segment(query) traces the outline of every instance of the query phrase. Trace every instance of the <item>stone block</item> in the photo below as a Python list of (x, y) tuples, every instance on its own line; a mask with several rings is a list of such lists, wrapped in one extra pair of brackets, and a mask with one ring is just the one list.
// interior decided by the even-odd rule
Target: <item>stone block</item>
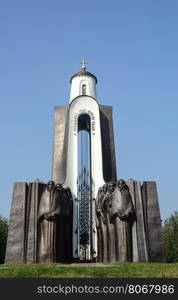
[(152, 181), (145, 181), (147, 182), (143, 182), (142, 193), (146, 209), (146, 221), (147, 233), (148, 245), (149, 261), (152, 262), (160, 262), (164, 261), (163, 250), (163, 238), (161, 222), (159, 206), (157, 192), (156, 183)]
[(67, 159), (67, 144), (68, 124), (68, 110), (69, 106), (58, 106), (60, 107), (55, 107), (55, 116), (54, 133), (53, 148), (52, 169), (52, 180), (56, 183), (60, 182), (60, 184), (64, 182), (66, 177)]
[(110, 106), (101, 105), (99, 106), (100, 110), (100, 115), (101, 133), (102, 145), (103, 165), (103, 174), (105, 182), (116, 181), (117, 179), (116, 163), (115, 152), (114, 135), (113, 126), (112, 111), (112, 107)]
[(10, 217), (8, 233), (5, 262), (7, 264), (23, 264), (25, 261), (25, 237), (26, 217), (25, 219), (26, 211), (26, 199), (28, 188), (27, 183), (21, 182), (17, 182), (14, 184), (13, 193), (13, 197), (12, 201)]
[(141, 262), (147, 262), (148, 260), (148, 253), (145, 229), (144, 209), (142, 198), (141, 190), (141, 186), (140, 182), (136, 181), (134, 183), (135, 205), (136, 219), (137, 243), (138, 241), (138, 261)]

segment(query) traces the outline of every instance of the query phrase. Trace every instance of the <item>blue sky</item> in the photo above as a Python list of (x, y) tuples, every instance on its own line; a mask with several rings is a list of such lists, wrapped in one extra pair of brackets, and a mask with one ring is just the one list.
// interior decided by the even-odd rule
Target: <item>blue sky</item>
[(108, 1), (98, 0), (83, 1), (61, 0), (0, 0), (0, 133), (1, 141), (0, 170), (0, 215), (9, 216), (13, 185), (14, 181), (23, 181), (30, 182), (37, 178), (48, 181), (51, 175), (52, 146), (54, 117), (53, 106), (68, 104), (70, 88), (69, 77), (81, 69), (79, 62), (84, 58), (89, 62), (87, 69), (98, 77), (97, 88), (99, 103), (113, 106), (115, 140), (117, 155), (118, 177), (127, 179), (132, 178), (140, 181), (153, 180), (157, 182), (159, 200), (162, 219), (168, 217), (174, 210), (178, 210), (178, 191), (177, 187), (178, 159), (178, 144), (177, 140), (178, 120), (178, 0), (112, 0)]

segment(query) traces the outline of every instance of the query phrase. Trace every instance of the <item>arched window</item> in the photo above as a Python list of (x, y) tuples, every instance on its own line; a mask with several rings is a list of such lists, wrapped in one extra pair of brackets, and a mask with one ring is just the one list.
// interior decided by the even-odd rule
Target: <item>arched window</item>
[(91, 121), (89, 115), (85, 114), (81, 114), (78, 119), (78, 181), (77, 179), (78, 189), (77, 196), (79, 205), (78, 210), (79, 221), (78, 234), (78, 239), (80, 246), (80, 255), (79, 253), (80, 258), (86, 260), (90, 258), (91, 252), (90, 254), (91, 236), (91, 207), (90, 209), (91, 203), (91, 148), (90, 125)]
[(86, 84), (83, 84), (82, 87), (82, 95), (86, 95)]

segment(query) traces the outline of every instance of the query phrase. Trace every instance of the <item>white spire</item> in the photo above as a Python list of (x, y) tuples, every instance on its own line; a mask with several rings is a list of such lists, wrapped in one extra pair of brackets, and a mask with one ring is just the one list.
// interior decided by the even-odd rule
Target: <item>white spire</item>
[(90, 96), (96, 99), (97, 97), (96, 92), (96, 88), (97, 78), (91, 73), (87, 71), (86, 70), (86, 64), (88, 64), (88, 62), (83, 59), (83, 61), (79, 63), (83, 66), (82, 67), (81, 71), (77, 73), (72, 76), (70, 81), (71, 83), (70, 102), (75, 98), (82, 95)]

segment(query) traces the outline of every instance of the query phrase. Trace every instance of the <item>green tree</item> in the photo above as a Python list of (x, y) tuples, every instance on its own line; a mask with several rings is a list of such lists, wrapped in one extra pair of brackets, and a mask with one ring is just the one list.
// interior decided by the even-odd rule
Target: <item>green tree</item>
[(178, 262), (178, 212), (175, 211), (171, 216), (164, 221), (163, 231), (164, 239), (164, 245), (165, 257), (167, 262), (174, 262), (172, 263)]
[(8, 225), (8, 221), (7, 219), (2, 217), (1, 215), (0, 218), (0, 264), (4, 263), (5, 257), (6, 244), (7, 240)]

